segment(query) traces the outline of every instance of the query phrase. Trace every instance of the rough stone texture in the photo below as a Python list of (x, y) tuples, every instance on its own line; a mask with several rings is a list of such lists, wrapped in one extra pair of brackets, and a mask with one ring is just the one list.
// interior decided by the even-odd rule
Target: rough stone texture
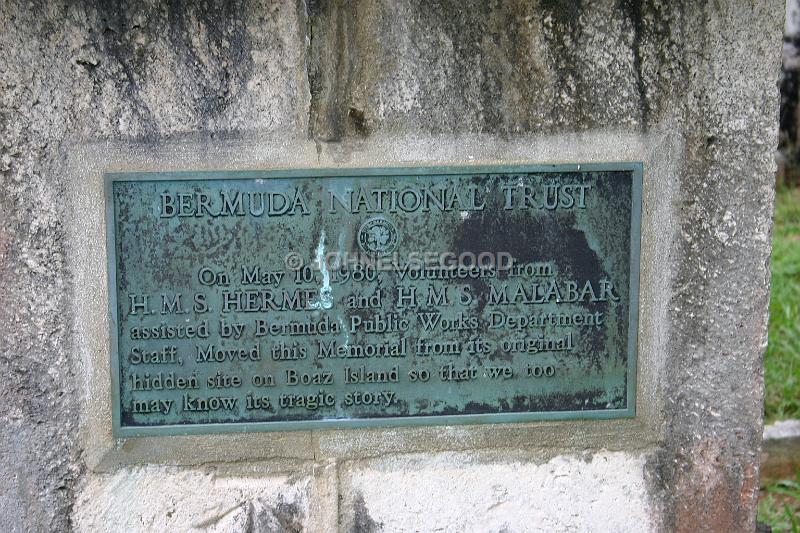
[[(685, 143), (685, 168), (676, 178), (678, 191), (674, 214), (679, 227), (668, 261), (674, 292), (669, 304), (670, 332), (666, 344), (670, 367), (665, 378), (665, 443), (647, 466), (653, 491), (661, 494), (663, 528), (692, 532), (710, 527), (722, 530), (754, 530), (763, 399), (762, 356), (766, 341), (770, 241), (777, 117), (777, 78), (783, 10), (782, 2), (591, 2), (576, 7), (574, 2), (506, 3), (405, 2), (329, 3), (311, 18), (330, 29), (312, 42), (311, 93), (317, 100), (312, 107), (314, 133), (325, 139), (374, 135), (379, 131), (483, 132), (504, 136), (527, 130), (544, 134), (587, 129), (618, 128), (646, 130), (667, 123), (681, 133)], [(330, 63), (332, 43), (339, 43), (348, 53), (337, 52), (339, 77), (312, 67)]]
[[(761, 356), (766, 338), (769, 238), (778, 109), (777, 79), (783, 12), (782, 2), (621, 0), (516, 2), (391, 0), (236, 2), (8, 2), (0, 3), (0, 288), (4, 298), (0, 311), (0, 521), (9, 531), (92, 529), (114, 502), (132, 505), (120, 526), (132, 529), (205, 527), (200, 510), (166, 518), (166, 507), (135, 506), (137, 496), (150, 503), (161, 488), (181, 503), (199, 497), (231, 504), (226, 529), (255, 527), (257, 517), (268, 528), (310, 524), (308, 516), (338, 516), (339, 528), (367, 531), (409, 526), (408, 511), (390, 509), (392, 502), (406, 501), (409, 511), (430, 505), (431, 495), (414, 487), (415, 480), (434, 491), (452, 489), (433, 474), (455, 475), (465, 499), (483, 504), (494, 489), (480, 480), (504, 471), (511, 480), (497, 485), (527, 492), (508, 499), (508, 526), (524, 530), (531, 509), (553, 517), (530, 493), (552, 493), (554, 502), (583, 502), (563, 524), (581, 528), (597, 518), (584, 488), (595, 483), (641, 529), (753, 531), (758, 472), (762, 399)], [(359, 150), (395, 139), (478, 136), (498, 161), (513, 158), (499, 141), (558, 136), (561, 143), (590, 141), (586, 153), (604, 154), (599, 137), (637, 136), (645, 143), (655, 131), (674, 136), (663, 157), (675, 171), (662, 197), (645, 195), (676, 230), (646, 239), (668, 239), (670, 245), (652, 275), (666, 283), (671, 297), (660, 303), (665, 318), (653, 326), (654, 348), (667, 363), (644, 408), (659, 412), (659, 438), (634, 454), (597, 453), (581, 463), (580, 450), (599, 451), (591, 440), (554, 446), (551, 457), (500, 460), (441, 455), (418, 459), (380, 458), (374, 463), (336, 463), (335, 453), (348, 438), (365, 450), (384, 432), (336, 434), (331, 462), (298, 466), (314, 483), (268, 469), (243, 476), (230, 463), (177, 470), (109, 465), (110, 473), (89, 472), (97, 463), (78, 437), (94, 414), (78, 409), (99, 399), (82, 397), (89, 388), (80, 363), (84, 342), (71, 305), (82, 296), (80, 258), (70, 257), (65, 237), (72, 183), (66, 176), (66, 158), (75, 145), (127, 139), (145, 152), (172, 141), (214, 146), (221, 137), (298, 145), (298, 157), (307, 165), (360, 162)], [(459, 509), (441, 509), (454, 523), (501, 530), (499, 512), (486, 512), (482, 523), (465, 504)], [(537, 451), (536, 431), (527, 430), (508, 447)], [(426, 514), (418, 527), (432, 530), (438, 516)], [(566, 484), (553, 470), (585, 481)], [(137, 447), (132, 461), (147, 461), (141, 447)], [(174, 458), (182, 441), (167, 441)], [(288, 514), (278, 509), (282, 502), (296, 507)], [(558, 160), (558, 150), (546, 152), (548, 161)]]
[(489, 133), (504, 136), (527, 132), (548, 133), (583, 131), (595, 128), (639, 128), (656, 120), (672, 92), (684, 89), (674, 82), (681, 67), (681, 49), (671, 32), (682, 23), (684, 9), (633, 2), (593, 2), (577, 9), (571, 1), (517, 2), (462, 2), (368, 1), (315, 3), (310, 10), (312, 25), (311, 58), (309, 76), (312, 98), (312, 131), (321, 140), (336, 140), (388, 130), (408, 132)]
[(431, 457), (410, 456), (359, 462), (348, 466), (341, 475), (342, 495), (340, 528), (345, 531), (371, 532), (382, 531), (439, 531), (484, 532), (490, 531), (571, 532), (607, 531), (624, 532), (647, 531), (653, 529), (653, 515), (645, 495), (644, 458), (620, 453), (599, 453), (585, 456), (561, 456), (539, 464), (521, 460), (503, 459), (498, 462), (448, 454)]
[[(91, 532), (140, 531), (197, 531), (218, 532), (245, 531), (254, 533), (283, 532), (300, 532), (307, 523), (309, 513), (307, 496), (310, 478), (290, 479), (285, 476), (271, 477), (255, 471), (242, 474), (220, 474), (213, 470), (180, 470), (173, 468), (142, 467), (94, 477), (81, 492), (75, 522), (75, 530)], [(119, 507), (122, 501), (128, 502), (123, 513)]]
[(281, 132), (282, 136), (305, 135), (308, 100), (304, 61), (305, 39), (304, 9), (291, 2), (236, 2), (169, 4), (154, 2), (9, 2), (0, 2), (0, 204), (0, 290), (4, 296), (0, 312), (0, 451), (0, 522), (12, 531), (69, 530), (74, 485), (82, 470), (81, 452), (77, 444), (79, 395), (85, 390), (83, 377), (74, 373), (71, 304), (74, 288), (65, 257), (65, 153), (70, 145), (90, 139), (161, 139), (191, 132), (202, 132), (208, 136), (235, 131)]
[[(672, 332), (667, 346), (674, 363), (667, 377), (668, 419), (664, 451), (653, 464), (654, 480), (668, 490), (666, 524), (682, 531), (700, 530), (712, 524), (721, 530), (754, 530), (763, 408), (763, 353), (766, 346), (767, 315), (769, 298), (769, 261), (774, 178), (777, 104), (775, 78), (778, 68), (781, 6), (755, 3), (742, 8), (731, 3), (707, 7), (708, 16), (697, 15), (688, 18), (687, 35), (707, 36), (686, 63), (691, 84), (686, 103), (686, 171), (680, 178), (678, 214), (681, 230), (673, 251), (674, 295), (670, 302)], [(768, 27), (760, 27), (754, 20), (772, 21)], [(769, 80), (754, 85), (747, 80)], [(769, 41), (763, 38), (767, 29), (771, 32)]]

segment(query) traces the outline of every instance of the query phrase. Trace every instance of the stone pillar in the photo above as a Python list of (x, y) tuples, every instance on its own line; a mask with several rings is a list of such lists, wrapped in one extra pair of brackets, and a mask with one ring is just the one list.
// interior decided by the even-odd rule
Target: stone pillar
[[(528, 2), (377, 0), (188, 2), (8, 2), (0, 4), (0, 295), (0, 392), (0, 520), (9, 531), (230, 530), (276, 531), (541, 530), (754, 531), (762, 413), (762, 355), (766, 342), (770, 241), (779, 97), (777, 85), (785, 6), (779, 0)], [(114, 439), (111, 435), (103, 171), (520, 163), (640, 161), (644, 163), (637, 416), (626, 420), (284, 432)]]

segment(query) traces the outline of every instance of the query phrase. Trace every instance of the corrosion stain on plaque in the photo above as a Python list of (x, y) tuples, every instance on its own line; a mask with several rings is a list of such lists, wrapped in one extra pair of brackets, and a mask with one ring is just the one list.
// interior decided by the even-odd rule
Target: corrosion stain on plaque
[(577, 165), (149, 173), (110, 173), (106, 180), (112, 342), (113, 430), (119, 436), (402, 424), (520, 422), (541, 419), (630, 417), (635, 414), (636, 334), (642, 166), (636, 163)]

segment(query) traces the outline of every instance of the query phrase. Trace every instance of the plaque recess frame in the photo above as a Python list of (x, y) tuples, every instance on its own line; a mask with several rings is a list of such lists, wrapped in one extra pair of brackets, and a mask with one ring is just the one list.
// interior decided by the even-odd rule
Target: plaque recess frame
[[(185, 435), (264, 431), (296, 431), (318, 429), (348, 429), (407, 426), (523, 423), (539, 421), (634, 418), (636, 414), (638, 359), (639, 293), (643, 170), (642, 162), (608, 162), (604, 163), (536, 164), (513, 164), (449, 166), (338, 168), (318, 168), (308, 167), (287, 169), (141, 172), (104, 172), (104, 189), (107, 266), (107, 279), (110, 371), (111, 375), (112, 435), (116, 438), (148, 436)], [(626, 392), (627, 408), (623, 409), (436, 415), (370, 418), (345, 418), (293, 421), (201, 423), (152, 426), (122, 426), (121, 419), (118, 300), (117, 295), (117, 264), (113, 182), (150, 181), (192, 181), (238, 179), (358, 177), (448, 175), (503, 173), (556, 173), (593, 171), (628, 171), (632, 173), (631, 196), (628, 342)]]

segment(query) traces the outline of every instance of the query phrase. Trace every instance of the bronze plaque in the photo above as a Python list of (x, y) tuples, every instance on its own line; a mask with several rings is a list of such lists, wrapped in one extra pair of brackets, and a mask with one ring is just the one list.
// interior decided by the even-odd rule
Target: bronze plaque
[(642, 165), (638, 164), (577, 165), (149, 173), (108, 173), (107, 198), (114, 434), (118, 436), (407, 424), (517, 422), (545, 419), (630, 417), (635, 414), (636, 334)]

